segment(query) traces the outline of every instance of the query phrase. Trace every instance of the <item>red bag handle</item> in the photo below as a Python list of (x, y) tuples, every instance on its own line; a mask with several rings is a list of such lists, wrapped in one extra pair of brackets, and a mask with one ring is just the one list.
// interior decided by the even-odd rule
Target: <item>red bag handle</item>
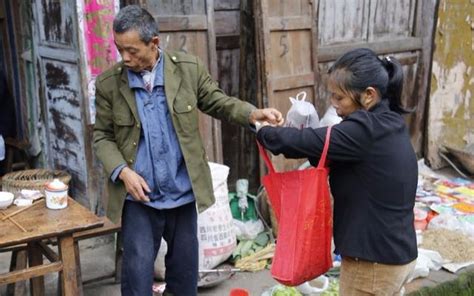
[(275, 173), (275, 170), (273, 165), (268, 155), (262, 146), (257, 139), (257, 143), (259, 150), (260, 154), (262, 155), (265, 163), (269, 169), (271, 173)]
[[(318, 168), (323, 168), (326, 164), (326, 159), (329, 146), (331, 129), (333, 127), (329, 126), (328, 126), (326, 135), (325, 140), (325, 142), (322, 154), (320, 160), (318, 164)], [(258, 148), (260, 153), (263, 158), (265, 163), (269, 169), (271, 173), (275, 173), (276, 172), (272, 163), (268, 155), (260, 143), (257, 141)]]
[(322, 168), (326, 166), (326, 159), (330, 141), (330, 137), (331, 131), (332, 126), (328, 126), (326, 135), (325, 142), (322, 154), (319, 162), (317, 167), (320, 168)]

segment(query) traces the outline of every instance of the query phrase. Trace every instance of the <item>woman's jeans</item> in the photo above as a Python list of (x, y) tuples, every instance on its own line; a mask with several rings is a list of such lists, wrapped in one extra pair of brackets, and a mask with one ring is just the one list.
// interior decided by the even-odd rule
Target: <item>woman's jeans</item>
[(349, 257), (343, 257), (341, 265), (341, 270), (339, 286), (339, 291), (341, 296), (377, 295), (403, 295), (403, 287), (416, 264), (416, 260), (404, 265), (390, 265), (366, 261), (360, 259)]

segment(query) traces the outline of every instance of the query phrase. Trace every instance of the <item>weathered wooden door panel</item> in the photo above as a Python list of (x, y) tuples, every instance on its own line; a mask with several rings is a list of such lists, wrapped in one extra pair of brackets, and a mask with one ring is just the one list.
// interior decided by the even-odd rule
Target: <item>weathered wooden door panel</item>
[(50, 46), (56, 48), (72, 49), (75, 44), (72, 32), (76, 32), (75, 25), (75, 16), (74, 3), (73, 1), (37, 0), (35, 6), (38, 19), (38, 36), (40, 44), (44, 46)]
[[(217, 80), (217, 68), (216, 41), (214, 29), (214, 11), (213, 0), (192, 0), (188, 1), (174, 0), (157, 1), (147, 0), (141, 0), (141, 2), (152, 14), (159, 24), (161, 45), (162, 49), (177, 50), (198, 56), (208, 68), (213, 78)], [(220, 122), (202, 113), (200, 115), (200, 129), (201, 133), (209, 160), (218, 162), (222, 162), (222, 148), (221, 139)]]
[[(260, 21), (262, 25), (259, 31), (259, 36), (263, 41), (263, 53), (260, 57), (264, 63), (263, 80), (269, 106), (273, 106), (280, 101), (278, 97), (285, 96), (289, 94), (293, 95), (305, 88), (314, 86), (314, 46), (312, 37), (314, 33), (311, 19), (313, 15), (311, 6), (307, 0), (293, 1), (290, 6), (288, 1), (263, 0), (260, 7), (261, 11), (261, 17)], [(309, 96), (311, 101), (313, 96)]]
[(74, 190), (76, 199), (81, 198), (86, 196), (78, 196), (78, 192), (85, 192), (86, 188), (87, 172), (86, 167), (83, 123), (84, 119), (82, 109), (80, 85), (81, 85), (80, 78), (78, 74), (79, 69), (76, 64), (53, 60), (43, 57), (41, 63), (42, 72), (46, 74), (46, 97), (47, 123), (49, 134), (50, 162), (54, 168), (63, 169), (69, 172), (74, 178)]
[(275, 0), (268, 0), (268, 8), (269, 6), (268, 15), (270, 17), (283, 17), (296, 16), (294, 17), (303, 16), (311, 16), (312, 14), (310, 1), (297, 1)]
[[(315, 72), (314, 68), (316, 64), (315, 55), (315, 35), (316, 29), (314, 20), (315, 9), (311, 2), (307, 0), (289, 1), (263, 0), (257, 2), (257, 6), (260, 28), (257, 26), (257, 36), (261, 41), (261, 50), (258, 55), (261, 63), (261, 75), (264, 106), (274, 107), (286, 114), (290, 107), (289, 96), (294, 97), (299, 91), (307, 91), (307, 100), (315, 103)], [(275, 157), (274, 161), (278, 169), (294, 168), (295, 164)]]
[(35, 55), (36, 64), (39, 64), (38, 75), (41, 101), (47, 136), (45, 145), (46, 159), (50, 167), (65, 170), (72, 175), (72, 182), (71, 193), (74, 198), (88, 207), (89, 201), (86, 194), (87, 182), (87, 163), (85, 158), (86, 150), (92, 147), (85, 145), (85, 126), (80, 62), (78, 54), (75, 1), (35, 0), (33, 4), (34, 21)]
[(387, 39), (397, 37), (409, 37), (413, 36), (414, 20), (416, 5), (417, 0), (399, 0), (395, 1), (379, 0), (370, 1), (370, 22), (368, 38), (370, 41), (375, 40)]
[(190, 15), (194, 14), (201, 15), (206, 15), (206, 0), (185, 0), (187, 1), (179, 0), (162, 0), (160, 1), (146, 1), (147, 7), (151, 14), (162, 15), (172, 15), (170, 16), (179, 15)]
[(207, 40), (207, 34), (202, 31), (196, 32), (190, 32), (168, 33), (160, 33), (161, 40), (161, 44), (162, 48), (167, 49), (179, 50), (185, 53), (193, 54), (199, 57), (205, 65), (209, 65), (209, 58), (207, 52), (207, 48), (203, 47), (202, 44), (206, 44)]
[(367, 30), (369, 14), (368, 4), (370, 0), (340, 0), (336, 1), (332, 0), (319, 0), (318, 18), (318, 46), (324, 46), (332, 44), (336, 44), (350, 42), (364, 42), (367, 38)]
[[(232, 36), (236, 38), (238, 44), (239, 37), (240, 33), (240, 0), (214, 0), (214, 24), (216, 36), (216, 40), (223, 36)], [(219, 45), (216, 49), (219, 50)]]
[(418, 91), (416, 85), (416, 76), (419, 71), (419, 65), (421, 62), (421, 51), (415, 51), (413, 52), (405, 52), (394, 54), (393, 55), (399, 60), (403, 67), (404, 75), (404, 86), (402, 94), (402, 101), (403, 105), (409, 108), (413, 108), (416, 104), (418, 100), (416, 92)]
[(422, 38), (415, 33), (415, 12), (420, 9), (420, 2), (415, 0), (408, 0), (396, 1), (382, 0), (370, 1), (366, 0), (352, 1), (348, 0), (342, 1), (320, 0), (318, 13), (318, 61), (322, 62), (334, 60), (348, 50), (359, 47), (369, 47), (381, 54), (419, 50), (422, 46)]
[[(270, 38), (271, 42), (270, 47), (273, 50), (270, 50), (271, 55), (269, 58), (274, 61), (272, 69), (273, 73), (272, 81), (277, 89), (281, 89), (286, 85), (293, 88), (295, 82), (286, 83), (281, 79), (285, 80), (291, 77), (306, 76), (312, 73), (312, 65), (311, 60), (312, 56), (311, 51), (311, 30), (299, 30), (301, 31), (280, 32), (276, 31), (271, 33)], [(313, 81), (306, 81), (305, 83), (313, 84)], [(294, 80), (299, 80), (298, 78)]]
[[(244, 37), (241, 32), (255, 32), (255, 20), (251, 0), (214, 0), (216, 41), (218, 68), (218, 79), (220, 87), (228, 94), (257, 105), (256, 87), (255, 56), (255, 35)], [(236, 179), (245, 178), (249, 180), (249, 192), (257, 192), (260, 185), (258, 154), (255, 143), (255, 135), (247, 129), (222, 121), (221, 125), (222, 131), (223, 153), (224, 163), (231, 168), (227, 179), (230, 191), (235, 190)]]

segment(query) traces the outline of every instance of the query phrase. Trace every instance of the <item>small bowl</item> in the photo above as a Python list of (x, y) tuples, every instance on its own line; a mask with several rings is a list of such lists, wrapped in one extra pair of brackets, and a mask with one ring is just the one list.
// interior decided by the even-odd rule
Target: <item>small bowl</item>
[(5, 209), (12, 204), (14, 198), (14, 194), (10, 192), (4, 191), (0, 191), (0, 209)]

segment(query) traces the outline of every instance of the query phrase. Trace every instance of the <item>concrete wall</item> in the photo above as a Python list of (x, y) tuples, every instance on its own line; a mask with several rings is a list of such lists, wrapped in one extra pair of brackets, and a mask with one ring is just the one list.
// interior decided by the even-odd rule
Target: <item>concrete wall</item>
[(474, 143), (474, 100), (473, 96), (474, 88), (473, 68), (474, 62), (474, 47), (473, 43), (474, 35), (474, 20), (472, 12), (474, 11), (474, 0), (441, 0), (438, 12), (438, 22), (435, 34), (435, 47), (432, 65), (431, 83), (427, 130), (427, 147), (426, 159), (433, 168), (441, 168), (444, 164), (438, 154), (438, 150), (441, 145), (449, 145), (457, 148), (461, 148)]

